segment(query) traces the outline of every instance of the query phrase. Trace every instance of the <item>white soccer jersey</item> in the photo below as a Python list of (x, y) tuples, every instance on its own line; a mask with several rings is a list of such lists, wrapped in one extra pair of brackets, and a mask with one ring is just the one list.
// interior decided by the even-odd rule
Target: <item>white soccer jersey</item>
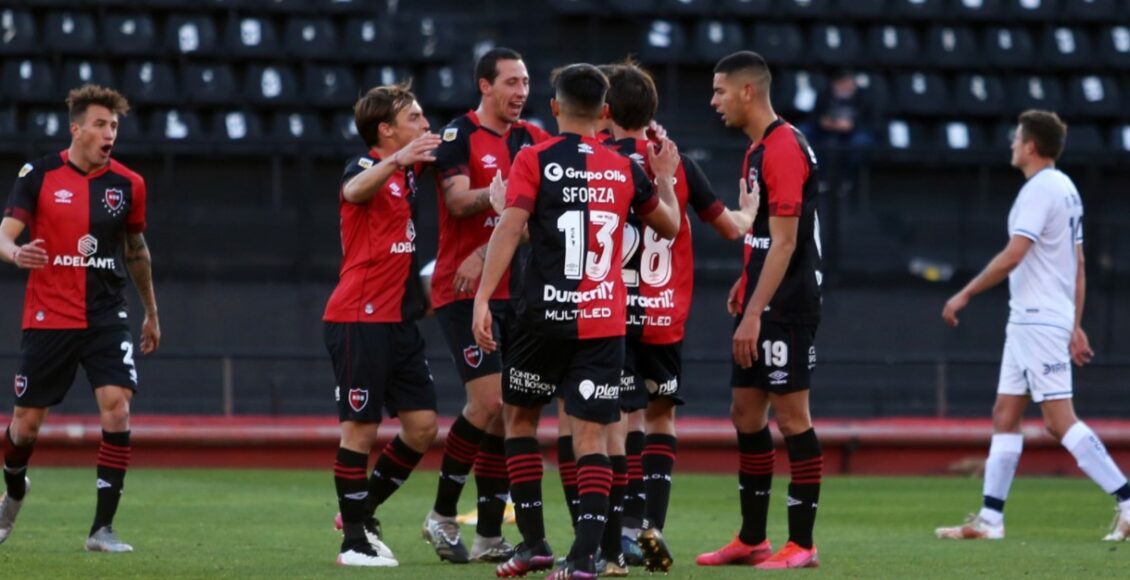
[(1008, 222), (1009, 236), (1022, 235), (1034, 241), (1033, 247), (1009, 276), (1010, 302), (1010, 323), (1052, 325), (1071, 331), (1074, 326), (1077, 264), (1076, 245), (1083, 242), (1083, 208), (1081, 199), (1075, 186), (1069, 177), (1058, 169), (1047, 168), (1032, 176), (1021, 189), (1010, 212)]

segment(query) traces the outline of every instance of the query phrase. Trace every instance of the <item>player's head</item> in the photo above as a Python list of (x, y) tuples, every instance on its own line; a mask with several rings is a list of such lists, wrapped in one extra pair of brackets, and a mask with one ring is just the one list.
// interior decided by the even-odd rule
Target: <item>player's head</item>
[(609, 80), (609, 88), (606, 98), (611, 119), (618, 126), (629, 131), (633, 131), (646, 128), (655, 116), (658, 106), (658, 94), (653, 80), (650, 74), (630, 58), (623, 62), (611, 65), (604, 65), (600, 69)]
[(555, 97), (551, 102), (551, 108), (555, 117), (565, 117), (594, 122), (604, 115), (606, 106), (605, 99), (609, 87), (608, 80), (598, 68), (590, 64), (581, 63), (569, 65), (554, 70), (551, 76), (551, 82), (555, 90)]
[(510, 124), (518, 121), (529, 95), (529, 74), (520, 54), (512, 49), (501, 47), (497, 47), (489, 50), (480, 57), (475, 66), (476, 81), (482, 96), (482, 107), (486, 113), (496, 116), (500, 120)]
[(75, 162), (82, 162), (97, 166), (105, 165), (108, 161), (116, 138), (119, 122), (119, 117), (128, 114), (129, 106), (127, 99), (112, 89), (96, 85), (88, 84), (71, 90), (66, 98), (69, 114), (70, 131), (72, 136), (72, 153), (83, 157)]
[(1055, 112), (1039, 110), (1029, 110), (1020, 114), (1011, 147), (1011, 166), (1021, 169), (1033, 161), (1057, 161), (1064, 149), (1067, 131), (1067, 126)]
[(371, 149), (380, 146), (398, 149), (429, 130), (429, 125), (415, 96), (410, 89), (410, 82), (397, 84), (378, 86), (371, 89), (358, 100), (354, 107), (355, 125), (360, 136)]
[(741, 51), (726, 56), (717, 63), (714, 69), (712, 105), (721, 116), (726, 127), (743, 127), (749, 122), (750, 110), (761, 104), (768, 105), (772, 78), (767, 63), (761, 55), (751, 51)]

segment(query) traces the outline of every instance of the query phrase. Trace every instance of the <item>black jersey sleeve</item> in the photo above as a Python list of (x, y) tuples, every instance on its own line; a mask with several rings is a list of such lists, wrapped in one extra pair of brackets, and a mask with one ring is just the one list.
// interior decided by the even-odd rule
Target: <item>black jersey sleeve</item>
[(456, 120), (444, 128), (441, 133), (441, 143), (435, 151), (436, 160), (433, 164), (437, 175), (443, 180), (458, 175), (469, 176), (470, 142), (470, 129), (464, 126)]
[(31, 163), (25, 163), (20, 169), (7, 202), (4, 213), (4, 217), (12, 217), (28, 224), (35, 214), (39, 193), (43, 183), (44, 175), (43, 168)]
[(681, 154), (683, 168), (688, 190), (688, 203), (695, 211), (703, 221), (708, 223), (712, 221), (725, 210), (725, 206), (718, 200), (714, 192), (712, 185), (697, 162)]

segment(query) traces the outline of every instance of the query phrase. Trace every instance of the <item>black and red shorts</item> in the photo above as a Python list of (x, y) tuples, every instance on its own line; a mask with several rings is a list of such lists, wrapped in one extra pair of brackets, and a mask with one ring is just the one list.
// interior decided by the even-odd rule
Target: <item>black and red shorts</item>
[(512, 308), (508, 300), (491, 300), (490, 305), (492, 316), (493, 337), (499, 345), (499, 349), (487, 355), (476, 343), (472, 330), (473, 308), (474, 300), (459, 300), (439, 308), (436, 313), (457, 370), (462, 381), (466, 383), (482, 377), (500, 373), (502, 369), (502, 353), (507, 346), (508, 330), (514, 318)]
[(390, 417), (396, 417), (399, 411), (435, 410), (437, 402), (433, 379), (425, 357), (425, 342), (415, 322), (389, 323), (345, 323), (325, 322), (324, 327), (324, 341), (331, 358), (335, 375), (335, 395), (340, 421), (380, 422), (382, 406)]
[(736, 362), (732, 364), (731, 385), (735, 388), (756, 388), (777, 394), (782, 394), (811, 389), (811, 374), (816, 367), (816, 351), (814, 343), (817, 326), (807, 324), (787, 324), (763, 320), (758, 341), (758, 360), (748, 369), (741, 368)]
[(83, 367), (91, 387), (118, 386), (137, 391), (137, 373), (134, 362), (134, 345), (128, 326), (123, 324), (83, 329), (28, 329), (23, 332), (19, 368), (14, 381), (15, 405), (21, 407), (42, 408), (55, 406), (62, 402), (74, 382), (79, 364)]

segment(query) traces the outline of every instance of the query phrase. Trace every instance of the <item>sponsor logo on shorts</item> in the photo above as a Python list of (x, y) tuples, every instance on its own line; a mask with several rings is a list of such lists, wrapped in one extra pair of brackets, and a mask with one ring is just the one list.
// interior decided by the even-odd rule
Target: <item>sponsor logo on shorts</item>
[(592, 381), (587, 379), (580, 382), (578, 389), (581, 395), (586, 400), (595, 399), (610, 399), (614, 400), (619, 398), (620, 384), (612, 385), (597, 385)]
[(28, 387), (28, 379), (26, 375), (16, 374), (14, 382), (14, 388), (15, 394), (17, 398), (21, 397), (26, 391)]
[(348, 391), (348, 403), (354, 412), (360, 412), (367, 404), (369, 400), (369, 393), (368, 389), (353, 388)]
[(654, 395), (665, 396), (674, 395), (678, 390), (678, 380), (676, 377), (660, 383), (650, 379), (645, 379), (645, 385), (649, 392)]
[(476, 345), (472, 345), (463, 349), (463, 355), (465, 363), (472, 368), (478, 368), (484, 359), (483, 353), (480, 347)]
[(628, 373), (622, 371), (620, 381), (621, 391), (634, 391), (636, 384), (636, 374)]
[(553, 394), (555, 390), (555, 385), (543, 381), (540, 374), (515, 368), (510, 368), (508, 374), (509, 379), (508, 384), (508, 388), (514, 391), (525, 393), (549, 395)]
[(808, 352), (808, 370), (812, 370), (815, 368), (817, 359), (816, 354), (816, 350), (814, 346), (810, 346)]
[(786, 383), (789, 375), (789, 373), (785, 371), (781, 370), (777, 370), (768, 375), (771, 385), (781, 385)]
[(1069, 365), (1065, 362), (1058, 362), (1054, 363), (1043, 363), (1043, 375), (1057, 374), (1069, 370)]

